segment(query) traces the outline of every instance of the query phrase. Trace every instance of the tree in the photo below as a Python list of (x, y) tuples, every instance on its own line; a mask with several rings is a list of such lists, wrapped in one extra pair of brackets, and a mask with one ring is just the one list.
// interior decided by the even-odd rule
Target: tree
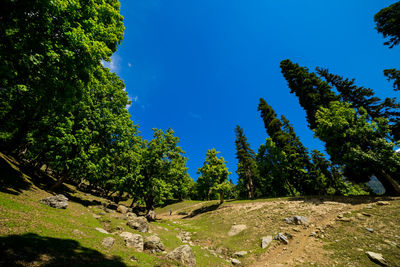
[(224, 203), (224, 193), (230, 190), (230, 186), (227, 181), (230, 173), (226, 166), (226, 162), (223, 157), (218, 158), (217, 155), (221, 152), (217, 152), (214, 148), (207, 151), (206, 158), (202, 167), (198, 169), (198, 174), (200, 174), (197, 181), (199, 191), (203, 198), (210, 199), (210, 195), (213, 193), (218, 193), (220, 197), (220, 204)]
[(384, 38), (390, 38), (383, 44), (389, 46), (389, 48), (392, 48), (400, 43), (400, 2), (397, 2), (379, 11), (374, 17), (375, 22), (377, 31), (382, 34)]
[(236, 156), (238, 160), (237, 172), (238, 176), (238, 184), (243, 185), (241, 188), (244, 189), (246, 194), (248, 198), (253, 199), (255, 196), (255, 191), (256, 185), (258, 181), (258, 174), (257, 165), (255, 159), (255, 153), (251, 148), (243, 132), (243, 130), (240, 126), (236, 126), (235, 130), (236, 136), (235, 145), (236, 143)]

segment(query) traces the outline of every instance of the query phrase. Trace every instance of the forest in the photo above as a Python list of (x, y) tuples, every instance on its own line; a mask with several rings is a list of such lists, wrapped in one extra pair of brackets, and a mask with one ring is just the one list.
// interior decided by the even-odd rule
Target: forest
[[(281, 73), (287, 83), (287, 90), (294, 95), (305, 112), (308, 125), (316, 137), (324, 143), (326, 151), (309, 150), (300, 140), (289, 120), (282, 114), (277, 114), (268, 102), (268, 95), (261, 96), (257, 109), (265, 128), (265, 143), (253, 151), (243, 129), (239, 124), (232, 132), (235, 137), (236, 157), (238, 161), (237, 170), (228, 170), (225, 160), (215, 148), (208, 148), (203, 165), (198, 167), (196, 180), (189, 176), (185, 151), (180, 146), (180, 139), (172, 129), (153, 129), (153, 138), (148, 140), (141, 136), (140, 128), (126, 108), (130, 104), (123, 80), (103, 64), (110, 61), (124, 37), (124, 19), (120, 13), (119, 0), (69, 1), (62, 0), (44, 1), (17, 1), (5, 0), (0, 15), (0, 144), (0, 152), (16, 158), (28, 165), (55, 178), (51, 190), (56, 192), (65, 181), (114, 200), (127, 199), (134, 205), (145, 206), (147, 212), (168, 202), (186, 199), (219, 199), (221, 203), (226, 199), (248, 199), (285, 196), (334, 195), (345, 196), (375, 194), (366, 184), (374, 176), (384, 188), (386, 195), (400, 195), (400, 153), (396, 152), (400, 138), (400, 104), (396, 98), (378, 98), (373, 89), (356, 85), (355, 80), (335, 74), (324, 68), (309, 69), (285, 58), (280, 63)], [(389, 50), (400, 44), (400, 1), (379, 11), (374, 18), (376, 29), (386, 40), (384, 44)], [(394, 91), (400, 91), (400, 69), (385, 69), (382, 74), (392, 83)], [(230, 178), (231, 171), (236, 171), (238, 178), (237, 185)]]

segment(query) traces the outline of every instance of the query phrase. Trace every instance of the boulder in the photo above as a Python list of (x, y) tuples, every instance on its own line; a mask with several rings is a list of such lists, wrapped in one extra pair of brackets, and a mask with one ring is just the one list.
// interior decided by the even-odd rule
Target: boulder
[(133, 229), (134, 229), (140, 232), (148, 232), (149, 228), (149, 224), (146, 218), (144, 217), (131, 217), (127, 223), (127, 225)]
[(237, 259), (231, 258), (230, 260), (233, 265), (239, 265), (242, 263)]
[(374, 252), (367, 251), (366, 253), (367, 255), (370, 259), (372, 261), (382, 266), (386, 266), (388, 265), (387, 261), (383, 258), (382, 254), (378, 253), (374, 253)]
[(68, 205), (68, 198), (61, 194), (58, 194), (58, 195), (45, 198), (39, 201), (41, 203), (48, 206), (59, 209), (66, 209)]
[(289, 243), (288, 239), (283, 233), (279, 233), (278, 235), (273, 238), (276, 240), (278, 240), (284, 243), (284, 244), (288, 244)]
[(375, 204), (382, 206), (386, 205), (390, 205), (391, 204), (387, 201), (379, 201)]
[(122, 205), (119, 205), (117, 208), (117, 212), (124, 214), (126, 214), (129, 210), (130, 209)]
[(285, 218), (284, 221), (289, 224), (303, 225), (307, 225), (309, 223), (309, 219), (307, 217), (301, 216), (296, 215), (296, 216)]
[(156, 219), (156, 214), (154, 210), (151, 210), (147, 213), (146, 218), (149, 222), (151, 221), (155, 221)]
[(145, 236), (144, 246), (144, 250), (149, 250), (153, 252), (160, 252), (165, 250), (164, 244), (162, 243), (160, 238), (158, 236), (154, 235), (146, 237)]
[(174, 250), (167, 254), (167, 257), (172, 260), (175, 260), (180, 262), (185, 266), (195, 266), (196, 264), (196, 260), (193, 252), (190, 246), (188, 245), (184, 245), (179, 247), (174, 249)]
[(268, 246), (272, 241), (273, 237), (272, 239), (272, 236), (265, 236), (261, 238), (261, 246), (263, 249), (268, 247)]
[(143, 238), (140, 234), (136, 234), (125, 232), (124, 232), (119, 235), (123, 237), (124, 237), (125, 244), (127, 247), (131, 247), (135, 249), (136, 251), (141, 252), (143, 251), (144, 245)]
[(236, 252), (232, 255), (237, 258), (240, 257), (244, 257), (242, 256), (247, 255), (247, 251), (240, 251)]
[(244, 230), (248, 228), (247, 227), (246, 225), (233, 225), (228, 233), (228, 236), (233, 236), (238, 234)]
[(101, 228), (97, 228), (99, 227), (96, 228), (94, 229), (104, 234), (109, 234), (109, 232)]
[(107, 237), (102, 240), (102, 245), (107, 248), (108, 248), (112, 247), (115, 241), (114, 238), (110, 237)]

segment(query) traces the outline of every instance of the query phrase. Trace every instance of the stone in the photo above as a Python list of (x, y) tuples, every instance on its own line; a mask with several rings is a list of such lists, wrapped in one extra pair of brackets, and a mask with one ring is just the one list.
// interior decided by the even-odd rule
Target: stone
[(124, 214), (126, 214), (129, 210), (130, 209), (125, 206), (121, 205), (119, 205), (116, 210), (117, 210), (117, 212)]
[(378, 264), (383, 266), (387, 266), (388, 265), (387, 261), (383, 258), (382, 254), (378, 253), (374, 253), (374, 252), (367, 251), (366, 253), (367, 255), (370, 259), (372, 261)]
[(156, 214), (154, 210), (151, 210), (147, 213), (146, 218), (149, 222), (157, 220), (156, 219)]
[(370, 232), (373, 233), (375, 231), (371, 228), (366, 227), (365, 229)]
[(137, 218), (131, 217), (127, 223), (127, 224), (130, 228), (134, 229), (140, 232), (148, 232), (149, 228), (149, 224), (146, 218), (144, 217), (135, 217)]
[(61, 194), (58, 194), (58, 195), (45, 198), (39, 201), (41, 203), (48, 206), (59, 209), (66, 209), (68, 205), (68, 198)]
[(369, 217), (371, 217), (371, 214), (363, 212), (362, 215)]
[(273, 236), (265, 236), (261, 238), (261, 246), (264, 250), (264, 248), (269, 247), (267, 246), (271, 243), (273, 238), (271, 237)]
[(350, 222), (351, 220), (351, 218), (347, 217), (342, 217), (344, 218), (339, 218), (338, 221), (346, 222)]
[(376, 204), (380, 206), (389, 205), (391, 204), (387, 201), (378, 201)]
[(94, 229), (101, 233), (105, 234), (109, 234), (109, 232), (101, 228), (98, 228), (98, 227)]
[(242, 263), (237, 259), (231, 258), (230, 260), (233, 265), (239, 265)]
[(107, 237), (102, 240), (102, 244), (104, 247), (108, 248), (112, 247), (115, 241), (115, 239), (111, 237)]
[(289, 224), (303, 225), (307, 225), (309, 223), (309, 219), (307, 217), (301, 216), (296, 215), (296, 216), (285, 218), (284, 221)]
[(119, 235), (124, 238), (125, 244), (127, 247), (131, 247), (135, 249), (136, 251), (141, 252), (143, 251), (144, 247), (143, 237), (139, 234), (135, 234), (127, 232), (124, 232)]
[(85, 234), (81, 231), (77, 229), (75, 229), (71, 232), (75, 235), (84, 236)]
[(181, 231), (177, 236), (182, 242), (186, 243), (190, 241), (191, 241), (191, 234), (189, 232)]
[(121, 226), (117, 226), (116, 229), (118, 231), (122, 231), (123, 229), (123, 227)]
[(282, 233), (278, 233), (278, 235), (273, 238), (276, 240), (278, 240), (284, 243), (284, 244), (288, 244), (289, 242), (287, 237)]
[(246, 225), (233, 225), (228, 233), (228, 236), (234, 236), (238, 234), (244, 230), (248, 228), (247, 227)]
[(127, 212), (126, 215), (128, 219), (133, 218), (139, 217), (134, 213), (132, 212)]
[(167, 254), (167, 257), (172, 260), (175, 260), (180, 262), (185, 266), (195, 266), (196, 264), (196, 260), (193, 252), (190, 246), (188, 245), (184, 245), (174, 249), (174, 250)]
[[(237, 257), (244, 257), (242, 256), (247, 255), (247, 251), (237, 251), (239, 252), (235, 252), (233, 255), (233, 257), (239, 258)], [(272, 240), (272, 237), (271, 238)]]
[(164, 244), (162, 242), (160, 238), (156, 235), (152, 235), (152, 236), (145, 237), (144, 246), (144, 250), (149, 250), (153, 252), (160, 252), (165, 250)]

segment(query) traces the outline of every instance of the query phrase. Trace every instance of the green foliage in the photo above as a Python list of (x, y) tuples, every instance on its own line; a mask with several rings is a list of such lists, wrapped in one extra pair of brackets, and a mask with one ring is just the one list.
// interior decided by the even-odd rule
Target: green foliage
[(220, 201), (223, 202), (223, 197), (224, 193), (226, 194), (231, 187), (227, 181), (230, 173), (226, 166), (226, 162), (223, 157), (218, 158), (217, 155), (221, 152), (217, 152), (214, 148), (207, 151), (205, 161), (202, 167), (198, 169), (198, 174), (200, 174), (197, 181), (197, 190), (201, 198), (209, 200), (213, 193), (218, 193), (220, 196)]
[(377, 31), (382, 34), (384, 38), (390, 38), (383, 44), (389, 46), (389, 48), (392, 48), (400, 43), (400, 2), (397, 2), (379, 11), (374, 17), (375, 22)]

